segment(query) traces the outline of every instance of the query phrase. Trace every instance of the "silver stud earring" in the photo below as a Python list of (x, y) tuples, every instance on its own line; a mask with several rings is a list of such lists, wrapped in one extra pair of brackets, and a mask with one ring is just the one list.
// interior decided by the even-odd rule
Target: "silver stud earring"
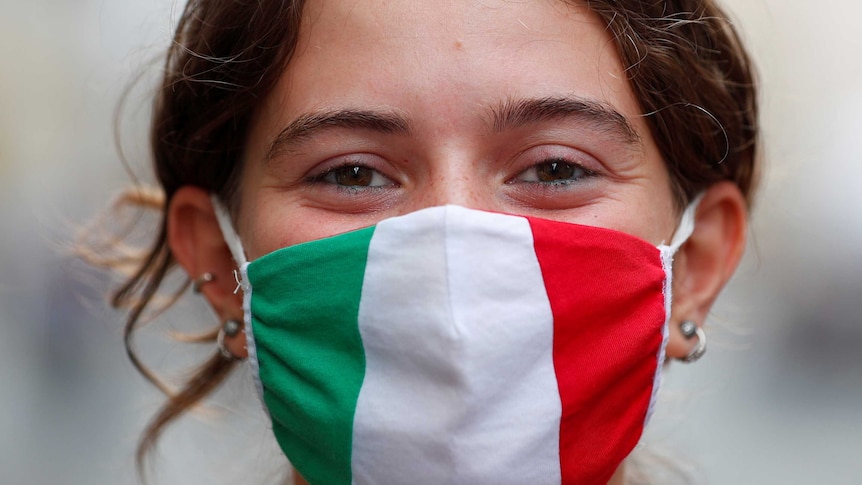
[(234, 319), (226, 320), (218, 332), (217, 339), (217, 348), (222, 357), (226, 360), (232, 361), (241, 359), (238, 356), (234, 355), (230, 350), (225, 347), (224, 342), (225, 336), (230, 337), (234, 337), (239, 334), (242, 329), (242, 323), (239, 321)]
[(698, 341), (692, 349), (685, 357), (678, 359), (683, 362), (690, 363), (697, 361), (705, 354), (707, 346), (707, 341), (705, 331), (694, 322), (690, 320), (685, 320), (680, 323), (679, 327), (682, 334), (686, 340), (690, 340), (696, 337)]
[(208, 283), (213, 281), (215, 277), (212, 273), (206, 272), (199, 277), (195, 279), (192, 283), (192, 289), (194, 294), (200, 294), (202, 286)]

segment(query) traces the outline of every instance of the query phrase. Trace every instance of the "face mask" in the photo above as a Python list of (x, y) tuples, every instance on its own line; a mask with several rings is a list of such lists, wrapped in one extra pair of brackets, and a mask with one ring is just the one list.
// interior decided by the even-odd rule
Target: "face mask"
[(277, 441), (298, 472), (312, 485), (361, 484), (550, 484), (605, 485), (638, 441), (656, 399), (668, 330), (672, 256), (693, 230), (693, 206), (687, 209), (672, 244), (657, 247), (627, 234), (607, 229), (446, 206), (427, 209), (383, 221), (372, 227), (285, 248), (248, 263), (225, 209), (217, 203), (220, 223), (240, 267), (250, 362)]

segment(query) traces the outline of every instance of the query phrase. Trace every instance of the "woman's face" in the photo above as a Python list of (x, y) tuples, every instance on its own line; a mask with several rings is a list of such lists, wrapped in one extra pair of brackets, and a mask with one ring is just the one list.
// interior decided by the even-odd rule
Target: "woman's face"
[[(249, 261), (286, 246), (369, 226), (382, 219), (445, 204), (603, 227), (628, 233), (656, 245), (670, 240), (678, 220), (668, 172), (627, 80), (627, 75), (605, 26), (583, 6), (569, 6), (560, 1), (480, 0), (310, 0), (306, 6), (295, 54), (275, 88), (257, 109), (245, 148), (237, 228)], [(673, 323), (686, 318), (702, 324), (714, 299), (735, 268), (744, 248), (745, 202), (735, 185), (722, 181), (706, 190), (697, 211), (697, 229), (675, 259)], [(190, 275), (215, 274), (214, 284), (204, 286), (203, 292), (222, 321), (243, 315), (230, 273), (235, 266), (220, 236), (207, 192), (186, 186), (174, 194), (169, 216), (171, 251)], [(672, 323), (666, 356), (683, 358), (693, 346)], [(233, 355), (245, 356), (243, 335), (225, 342)]]
[(668, 173), (646, 125), (614, 45), (602, 24), (583, 7), (554, 2), (495, 0), (376, 1), (312, 0), (306, 7), (297, 51), (273, 93), (261, 105), (249, 135), (241, 184), (239, 232), (251, 260), (279, 248), (371, 225), (385, 218), (443, 204), (532, 216), (616, 229), (657, 244), (669, 240), (676, 223)]

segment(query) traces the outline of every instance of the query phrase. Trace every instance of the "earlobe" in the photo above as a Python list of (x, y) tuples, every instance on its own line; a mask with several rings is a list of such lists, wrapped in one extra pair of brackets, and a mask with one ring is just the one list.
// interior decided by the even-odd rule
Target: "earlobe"
[[(193, 281), (200, 279), (205, 274), (211, 275), (208, 281), (199, 286), (200, 293), (206, 298), (221, 322), (233, 319), (242, 320), (242, 303), (241, 296), (234, 293), (237, 285), (234, 276), (235, 264), (217, 222), (209, 193), (201, 188), (190, 186), (184, 186), (177, 190), (170, 200), (167, 216), (168, 226), (168, 243), (175, 259), (182, 266)], [(244, 352), (244, 334), (239, 335), (236, 342), (225, 340), (225, 345), (236, 355), (241, 357)]]
[(684, 359), (697, 343), (683, 336), (678, 325), (684, 321), (694, 321), (698, 326), (703, 326), (713, 304), (724, 286), (733, 274), (741, 259), (745, 246), (747, 222), (747, 204), (737, 186), (729, 182), (718, 182), (705, 191), (696, 212), (694, 232), (681, 248), (674, 261), (672, 314), (670, 321), (670, 339), (667, 350), (668, 358)]

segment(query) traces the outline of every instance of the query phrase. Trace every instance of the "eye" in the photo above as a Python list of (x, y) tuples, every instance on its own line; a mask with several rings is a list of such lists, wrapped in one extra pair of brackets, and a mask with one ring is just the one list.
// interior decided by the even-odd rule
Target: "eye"
[(594, 174), (581, 166), (561, 158), (551, 158), (530, 167), (519, 174), (513, 180), (513, 182), (521, 182), (545, 184), (557, 185), (561, 185), (573, 183), (590, 176)]
[(508, 173), (512, 174), (502, 186), (503, 192), (508, 199), (518, 206), (545, 211), (572, 210), (587, 204), (597, 196), (604, 180), (601, 162), (586, 152), (569, 146), (557, 144), (547, 144), (533, 147), (519, 154)]
[(366, 166), (354, 164), (347, 164), (332, 168), (319, 175), (314, 177), (314, 181), (336, 185), (341, 187), (352, 188), (366, 188), (381, 187), (391, 185), (395, 185), (393, 181), (378, 171)]

